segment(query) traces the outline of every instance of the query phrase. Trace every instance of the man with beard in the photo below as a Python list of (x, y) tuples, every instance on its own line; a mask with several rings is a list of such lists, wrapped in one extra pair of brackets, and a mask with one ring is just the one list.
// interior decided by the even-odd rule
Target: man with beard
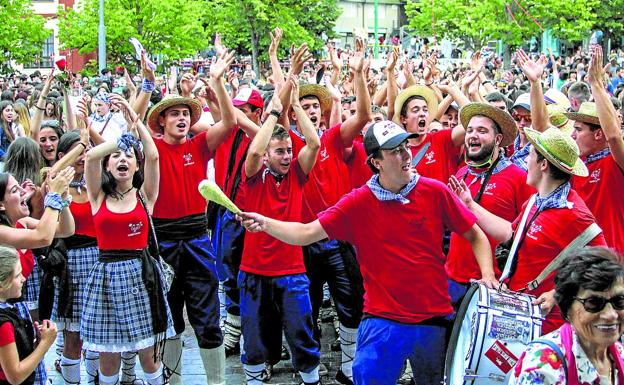
[[(461, 181), (467, 185), (474, 200), (491, 212), (511, 222), (521, 212), (523, 204), (534, 191), (526, 183), (526, 172), (510, 162), (501, 149), (513, 142), (517, 131), (513, 118), (505, 111), (486, 103), (472, 103), (463, 107), (460, 113), (461, 124), (466, 127), (465, 145), (467, 166), (463, 167), (451, 178)], [(480, 266), (471, 250), (470, 244), (456, 234), (452, 234), (445, 268), (449, 277), (449, 293), (456, 311), (472, 280), (487, 279), (493, 280), (499, 277), (501, 273), (494, 260), (487, 266)], [(488, 236), (492, 250), (499, 242)]]

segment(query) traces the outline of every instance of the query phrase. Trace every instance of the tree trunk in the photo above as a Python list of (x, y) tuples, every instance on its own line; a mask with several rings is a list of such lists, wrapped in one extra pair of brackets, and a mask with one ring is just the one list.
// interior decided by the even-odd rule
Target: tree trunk
[(251, 38), (252, 58), (252, 66), (255, 73), (259, 76), (259, 69), (258, 58), (259, 54), (258, 50), (259, 42), (259, 37), (257, 32), (253, 25), (252, 24), (250, 31)]
[(510, 69), (511, 61), (511, 50), (509, 44), (504, 44), (503, 42), (504, 46), (503, 57), (503, 68), (504, 70), (508, 70)]

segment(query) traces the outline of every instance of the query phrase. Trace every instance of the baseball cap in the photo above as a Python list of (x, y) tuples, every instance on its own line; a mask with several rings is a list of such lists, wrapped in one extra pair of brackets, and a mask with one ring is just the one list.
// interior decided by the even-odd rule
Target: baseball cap
[(234, 106), (239, 107), (245, 104), (249, 104), (256, 107), (263, 108), (264, 104), (263, 98), (257, 90), (253, 90), (250, 88), (245, 88), (240, 90), (236, 96), (232, 101)]
[(406, 132), (402, 127), (391, 121), (386, 120), (384, 121), (377, 122), (370, 126), (366, 133), (364, 140), (364, 146), (367, 155), (371, 155), (381, 149), (391, 149), (395, 148), (408, 139), (418, 137), (418, 134)]
[(566, 95), (559, 91), (553, 88), (549, 88), (544, 94), (544, 99), (547, 104), (556, 104), (562, 107), (567, 111), (570, 107), (570, 102)]
[(521, 107), (531, 112), (530, 93), (524, 93), (519, 95), (513, 105), (512, 110), (517, 107)]

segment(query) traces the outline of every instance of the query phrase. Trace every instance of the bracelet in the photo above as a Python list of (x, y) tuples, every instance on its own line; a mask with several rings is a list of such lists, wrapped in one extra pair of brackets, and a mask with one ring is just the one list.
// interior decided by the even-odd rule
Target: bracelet
[(426, 83), (425, 82), (425, 86), (430, 86), (434, 84), (433, 80), (432, 82), (428, 84)]
[(44, 201), (44, 207), (48, 207), (55, 210), (60, 211), (64, 208), (63, 202), (60, 194), (59, 194), (55, 192), (50, 192), (46, 194)]
[(275, 110), (271, 110), (269, 114), (270, 115), (275, 116), (278, 120), (281, 116), (281, 113), (278, 111), (274, 109)]
[(41, 111), (45, 111), (45, 108), (39, 107), (39, 106), (35, 104), (35, 105), (33, 106)]
[(79, 140), (78, 144), (83, 145), (84, 149), (88, 148), (86, 147), (88, 146), (84, 143), (80, 141)]
[(65, 208), (69, 207), (73, 200), (73, 198), (71, 194), (67, 194), (67, 198), (64, 200), (62, 200), (62, 204), (63, 208)]
[(141, 90), (146, 93), (150, 93), (154, 91), (155, 89), (155, 83), (150, 81), (147, 79), (143, 79)]

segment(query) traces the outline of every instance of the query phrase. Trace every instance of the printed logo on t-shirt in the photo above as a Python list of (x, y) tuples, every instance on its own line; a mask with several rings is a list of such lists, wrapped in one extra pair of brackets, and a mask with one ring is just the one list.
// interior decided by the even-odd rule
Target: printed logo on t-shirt
[(320, 162), (322, 162), (328, 159), (329, 157), (329, 155), (326, 147), (323, 147), (319, 154), (320, 154)]
[(493, 192), (489, 190), (493, 190), (496, 189), (496, 184), (495, 182), (493, 183), (488, 183), (485, 187), (483, 194), (493, 195)]
[(184, 166), (194, 165), (193, 157), (191, 153), (187, 153), (183, 155), (184, 162)]
[(435, 152), (433, 151), (429, 151), (425, 156), (426, 160), (427, 160), (425, 164), (431, 164), (436, 162), (435, 158), (434, 160)]
[(533, 223), (527, 233), (527, 237), (529, 237), (534, 240), (537, 240), (537, 234), (541, 232), (542, 228), (542, 226), (540, 225), (534, 224)]
[(129, 223), (128, 228), (129, 226), (129, 233), (128, 237), (132, 237), (138, 235), (140, 235), (142, 227), (143, 227), (143, 222), (140, 222), (136, 223)]
[(589, 177), (589, 182), (587, 183), (596, 183), (600, 181), (601, 168), (598, 168), (591, 173)]

